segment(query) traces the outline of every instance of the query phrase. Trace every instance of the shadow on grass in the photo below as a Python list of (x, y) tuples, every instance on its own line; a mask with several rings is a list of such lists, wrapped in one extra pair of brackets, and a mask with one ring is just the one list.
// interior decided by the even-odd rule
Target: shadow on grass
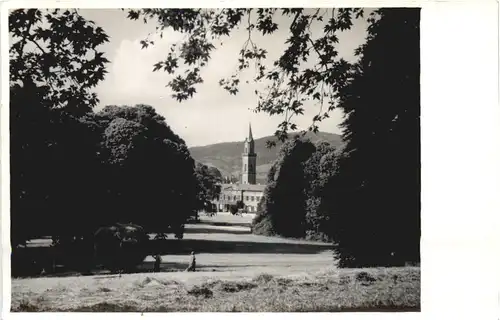
[(251, 226), (251, 222), (224, 222), (212, 221), (207, 219), (203, 219), (198, 222), (191, 222), (189, 223), (197, 224), (201, 224), (215, 226), (232, 226), (249, 227)]
[(204, 228), (204, 227), (200, 225), (196, 225), (196, 227), (191, 227), (187, 228), (184, 230), (184, 234), (191, 234), (195, 233), (200, 234), (231, 234), (236, 235), (247, 234), (251, 234), (251, 233), (250, 229), (245, 230), (218, 229)]
[[(43, 276), (36, 274), (18, 277), (21, 278), (27, 277), (32, 278), (57, 278), (73, 276), (96, 276), (97, 279), (108, 279), (119, 278), (119, 274), (108, 270), (96, 267), (89, 271), (84, 273), (62, 266), (54, 273), (49, 273)], [(173, 272), (184, 271), (188, 267), (188, 263), (183, 263), (165, 262), (161, 263), (159, 272)], [(153, 272), (154, 268), (154, 262), (150, 261), (146, 261), (132, 270), (128, 270), (121, 273), (125, 274), (146, 273)], [(203, 265), (198, 267), (204, 267)], [(188, 258), (185, 260), (188, 261)]]
[[(212, 272), (223, 271), (224, 268), (233, 268), (231, 269), (254, 267), (264, 267), (267, 265), (222, 265), (202, 264), (198, 263), (196, 269), (199, 272), (204, 272), (208, 271)], [(188, 267), (188, 262), (189, 258), (186, 256), (186, 263), (168, 262), (162, 262), (160, 266), (159, 273), (170, 272), (176, 272), (185, 271)], [(129, 270), (122, 273), (124, 274), (147, 273), (153, 273), (154, 267), (154, 262), (150, 261), (144, 261), (141, 265), (137, 266), (134, 270)], [(91, 275), (98, 276), (99, 279), (114, 278), (120, 277), (118, 274), (112, 273), (106, 270), (94, 270)], [(67, 275), (50, 275), (46, 277), (59, 277), (68, 276)], [(168, 259), (168, 255), (167, 257), (164, 259)]]
[[(189, 260), (189, 257), (186, 257), (186, 263), (167, 262), (163, 262), (161, 263), (159, 272), (168, 272), (183, 271), (187, 269)], [(139, 273), (152, 272), (154, 267), (154, 262), (150, 261), (145, 261), (139, 266), (135, 269), (127, 273)]]
[(193, 251), (197, 253), (219, 253), (262, 254), (317, 254), (331, 249), (331, 246), (326, 245), (295, 243), (263, 242), (237, 241), (225, 241), (197, 239), (185, 239), (181, 240), (173, 239), (167, 239), (165, 240), (153, 240), (151, 241), (149, 250), (151, 254), (158, 253), (162, 255), (173, 254), (188, 254)]

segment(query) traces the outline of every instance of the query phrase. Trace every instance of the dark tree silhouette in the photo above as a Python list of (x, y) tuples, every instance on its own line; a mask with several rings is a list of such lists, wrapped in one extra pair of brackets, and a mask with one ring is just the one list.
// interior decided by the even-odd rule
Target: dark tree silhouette
[(165, 122), (163, 117), (157, 114), (151, 106), (139, 105), (133, 107), (123, 106), (108, 106), (97, 114), (105, 128), (103, 139), (104, 153), (107, 159), (106, 166), (108, 187), (111, 191), (108, 195), (109, 210), (113, 213), (112, 221), (123, 222), (133, 222), (142, 226), (149, 232), (164, 232), (171, 229), (176, 230), (182, 227), (189, 217), (194, 216), (197, 208), (196, 202), (198, 183), (195, 173), (194, 162), (183, 140), (175, 134)]
[[(91, 89), (104, 77), (106, 60), (97, 47), (109, 40), (103, 30), (80, 16), (76, 10), (56, 10), (19, 9), (9, 13), (10, 57), (11, 182), (11, 239), (14, 248), (31, 237), (43, 235), (62, 235), (66, 233), (80, 233), (79, 229), (92, 220), (91, 199), (98, 198), (98, 191), (94, 188), (99, 171), (98, 128), (86, 115), (98, 101)], [(74, 227), (57, 228), (58, 224), (65, 222)]]
[[(304, 175), (304, 167), (307, 160), (315, 151), (314, 145), (308, 140), (304, 141), (298, 137), (284, 143), (281, 148), (277, 159), (269, 173), (267, 186), (264, 195), (265, 199), (263, 205), (259, 206), (261, 211), (257, 212), (257, 216), (254, 221), (253, 231), (259, 234), (273, 233), (278, 235), (290, 237), (304, 237), (306, 232), (306, 219), (305, 215), (306, 195), (304, 191), (307, 185), (307, 181)], [(260, 224), (270, 224), (270, 226), (261, 226)]]
[(352, 80), (339, 92), (339, 106), (347, 116), (342, 124), (346, 146), (338, 162), (338, 168), (336, 176), (338, 209), (335, 213), (334, 225), (338, 226), (333, 233), (344, 264), (367, 265), (393, 264), (419, 260), (420, 224), (420, 110), (419, 75), (420, 71), (419, 40), (419, 9), (384, 9), (379, 11), (380, 18), (370, 26), (367, 42), (360, 49), (361, 60), (353, 68)]

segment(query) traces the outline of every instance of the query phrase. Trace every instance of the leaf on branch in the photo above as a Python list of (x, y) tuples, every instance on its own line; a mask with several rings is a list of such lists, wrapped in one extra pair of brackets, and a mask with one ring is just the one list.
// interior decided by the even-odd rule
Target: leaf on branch
[(154, 64), (153, 72), (160, 70), (162, 68), (163, 64), (162, 62), (157, 62), (159, 63)]
[(146, 40), (142, 40), (140, 41), (141, 47), (141, 49), (144, 49), (148, 47), (149, 45), (149, 44)]
[(129, 10), (128, 13), (127, 18), (131, 19), (132, 20), (137, 20), (139, 18), (140, 12), (137, 10)]
[(270, 149), (276, 146), (276, 141), (268, 140), (266, 140), (266, 146), (269, 150)]

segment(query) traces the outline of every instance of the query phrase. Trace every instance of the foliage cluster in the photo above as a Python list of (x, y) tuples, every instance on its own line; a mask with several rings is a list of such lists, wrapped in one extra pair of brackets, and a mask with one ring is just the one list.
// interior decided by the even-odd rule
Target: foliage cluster
[(11, 184), (11, 241), (14, 248), (32, 238), (51, 235), (57, 244), (70, 243), (83, 239), (91, 239), (98, 228), (119, 223), (135, 223), (144, 227), (147, 232), (172, 232), (181, 238), (184, 223), (217, 194), (215, 184), (222, 177), (217, 172), (195, 166), (184, 140), (174, 133), (161, 116), (149, 105), (121, 106), (108, 106), (99, 111), (93, 111), (99, 101), (92, 89), (104, 78), (108, 61), (98, 48), (109, 40), (103, 29), (82, 17), (77, 10), (59, 10), (18, 9), (9, 14), (9, 28), (11, 37), (10, 58)]

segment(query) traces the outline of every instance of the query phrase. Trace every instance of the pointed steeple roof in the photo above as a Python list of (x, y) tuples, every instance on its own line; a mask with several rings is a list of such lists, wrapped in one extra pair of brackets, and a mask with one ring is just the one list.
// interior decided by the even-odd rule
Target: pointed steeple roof
[(249, 131), (248, 140), (251, 141), (253, 140), (252, 130), (251, 127), (251, 123), (249, 123)]

